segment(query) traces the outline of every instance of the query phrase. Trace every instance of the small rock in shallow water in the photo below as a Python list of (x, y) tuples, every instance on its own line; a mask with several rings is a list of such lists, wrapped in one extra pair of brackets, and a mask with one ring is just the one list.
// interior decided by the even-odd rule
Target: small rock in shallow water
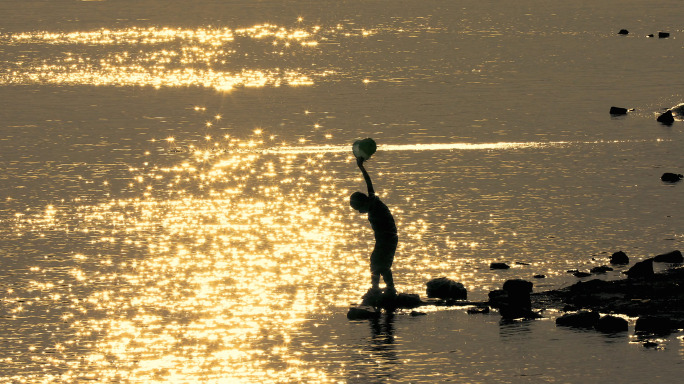
[(677, 182), (683, 179), (684, 175), (666, 172), (661, 176), (661, 180), (664, 182), (668, 182), (673, 183)]
[(609, 271), (613, 271), (613, 267), (612, 269), (611, 267), (604, 265), (600, 266), (594, 267), (590, 270), (591, 273), (596, 274), (603, 274)]
[(622, 115), (627, 114), (628, 110), (625, 108), (612, 106), (609, 113), (612, 115)]
[(600, 316), (598, 312), (590, 311), (581, 311), (579, 312), (566, 314), (556, 319), (556, 325), (560, 326), (564, 326), (584, 328), (591, 328), (595, 327), (599, 320)]
[(467, 291), (463, 284), (450, 279), (446, 277), (442, 277), (440, 278), (436, 278), (431, 280), (426, 283), (427, 287), (426, 292), (428, 298), (438, 298), (448, 300), (463, 300), (467, 299)]
[(611, 315), (607, 315), (600, 318), (596, 324), (596, 328), (598, 331), (608, 333), (623, 332), (628, 330), (628, 321), (623, 318)]
[(424, 316), (428, 315), (427, 314), (427, 313), (416, 311), (411, 311), (410, 315), (413, 317)]
[(490, 269), (499, 269), (501, 270), (506, 269), (510, 269), (510, 267), (508, 264), (501, 262), (494, 262), (490, 264)]
[(666, 32), (659, 32), (658, 35), (659, 38), (666, 38), (670, 36), (670, 33)]
[(610, 259), (610, 263), (613, 264), (618, 265), (622, 265), (629, 264), (629, 258), (626, 254), (626, 253), (622, 251), (619, 251), (612, 254)]
[(668, 253), (655, 256), (653, 259), (654, 262), (672, 263), (674, 264), (679, 263), (683, 263), (684, 261), (684, 257), (680, 251), (676, 250)]
[(624, 272), (629, 278), (641, 278), (650, 277), (654, 276), (653, 263), (653, 259), (647, 259), (633, 265), (628, 271)]
[(625, 29), (621, 29), (618, 33), (620, 35), (628, 35), (629, 33), (629, 31)]
[(675, 122), (673, 114), (671, 110), (669, 110), (658, 116), (657, 121), (665, 125), (671, 125)]
[(577, 271), (573, 273), (574, 276), (580, 278), (591, 276), (591, 273), (585, 272)]

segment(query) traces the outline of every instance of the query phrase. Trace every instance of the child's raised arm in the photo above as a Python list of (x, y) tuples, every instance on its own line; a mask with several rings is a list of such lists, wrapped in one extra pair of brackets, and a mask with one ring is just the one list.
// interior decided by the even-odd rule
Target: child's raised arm
[(360, 157), (357, 157), (356, 160), (357, 160), (357, 164), (360, 169), (361, 170), (368, 189), (368, 196), (370, 197), (374, 197), (375, 195), (371, 179), (368, 173), (363, 165), (364, 159)]

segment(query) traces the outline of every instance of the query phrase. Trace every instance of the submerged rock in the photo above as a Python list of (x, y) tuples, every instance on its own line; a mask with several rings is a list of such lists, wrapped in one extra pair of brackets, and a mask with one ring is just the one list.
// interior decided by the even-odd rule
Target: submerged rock
[(477, 307), (472, 307), (467, 309), (467, 313), (470, 314), (486, 314), (490, 312), (490, 307), (488, 306), (475, 306)]
[(626, 253), (622, 251), (618, 251), (618, 252), (613, 253), (610, 258), (610, 264), (619, 265), (624, 265), (629, 264), (629, 258), (626, 254)]
[(427, 287), (426, 291), (428, 298), (438, 298), (448, 300), (467, 300), (467, 291), (463, 284), (450, 279), (446, 277), (442, 277), (440, 278), (436, 278), (431, 280), (426, 283)]

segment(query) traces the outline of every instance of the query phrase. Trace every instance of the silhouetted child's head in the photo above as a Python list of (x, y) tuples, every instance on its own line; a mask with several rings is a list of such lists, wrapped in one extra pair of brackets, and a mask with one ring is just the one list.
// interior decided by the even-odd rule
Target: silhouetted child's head
[(357, 210), (362, 213), (366, 213), (369, 209), (370, 201), (369, 197), (365, 194), (361, 192), (354, 192), (350, 197), (350, 203), (351, 207)]

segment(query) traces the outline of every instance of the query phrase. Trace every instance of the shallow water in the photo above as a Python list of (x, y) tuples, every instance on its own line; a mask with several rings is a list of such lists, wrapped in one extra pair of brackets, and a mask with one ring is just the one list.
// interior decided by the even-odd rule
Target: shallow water
[[(68, 1), (0, 3), (4, 20), (0, 27), (0, 123), (0, 199), (0, 322), (0, 382), (449, 382), (587, 382), (597, 378), (640, 383), (645, 376), (671, 382), (681, 370), (684, 347), (680, 334), (659, 340), (659, 348), (646, 348), (631, 333), (611, 336), (555, 328), (552, 320), (502, 324), (498, 315), (469, 316), (462, 310), (427, 309), (428, 316), (412, 317), (404, 312), (377, 323), (346, 321), (346, 309), (368, 289), (367, 258), (373, 242), (367, 221), (348, 207), (348, 194), (365, 187), (349, 150), (357, 138), (375, 137), (380, 147), (367, 166), (377, 190), (398, 219), (400, 246), (393, 268), (400, 291), (424, 294), (426, 280), (444, 275), (466, 284), (471, 299), (480, 300), (507, 279), (547, 275), (534, 281), (536, 290), (556, 288), (576, 281), (565, 272), (605, 264), (610, 253), (623, 249), (634, 261), (682, 247), (681, 186), (660, 183), (662, 172), (681, 172), (682, 122), (666, 127), (654, 121), (658, 113), (682, 101), (679, 79), (683, 54), (678, 1), (524, 2), (504, 7), (496, 1), (342, 2), (206, 1), (202, 2), (148, 2)], [(609, 116), (612, 105), (636, 109), (625, 116)], [(489, 271), (492, 260), (514, 265), (509, 271)], [(644, 37), (661, 29), (673, 33), (669, 39)], [(622, 27), (632, 31), (627, 37), (615, 35)]]

